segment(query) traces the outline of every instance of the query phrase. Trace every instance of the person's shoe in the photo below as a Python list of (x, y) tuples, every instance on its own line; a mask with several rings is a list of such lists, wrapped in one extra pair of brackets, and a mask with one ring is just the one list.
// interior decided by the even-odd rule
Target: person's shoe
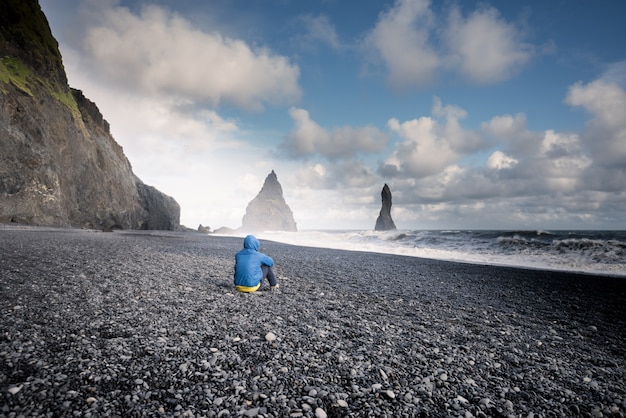
[(278, 289), (279, 288), (279, 284), (274, 285), (276, 286), (270, 286), (270, 290), (273, 291)]

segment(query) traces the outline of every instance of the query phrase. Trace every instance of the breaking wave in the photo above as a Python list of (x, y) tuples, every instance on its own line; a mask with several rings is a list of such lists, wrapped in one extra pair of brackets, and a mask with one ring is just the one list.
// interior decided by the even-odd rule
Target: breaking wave
[(607, 275), (626, 276), (626, 231), (548, 231), (542, 230), (512, 231), (413, 230), (378, 232), (379, 231), (311, 231), (289, 232), (267, 232), (259, 234), (260, 238), (297, 245), (394, 254), (452, 261), (576, 272)]

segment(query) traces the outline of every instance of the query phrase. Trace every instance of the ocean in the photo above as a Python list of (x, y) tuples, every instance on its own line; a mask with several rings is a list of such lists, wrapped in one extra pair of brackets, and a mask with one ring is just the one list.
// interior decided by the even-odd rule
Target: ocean
[(441, 230), (412, 230), (379, 232), (370, 230), (356, 231), (309, 231), (294, 232), (267, 232), (256, 234), (261, 240), (266, 239), (296, 245), (392, 254), (461, 262), (596, 274), (626, 277), (626, 231), (587, 231), (577, 230), (567, 231)]

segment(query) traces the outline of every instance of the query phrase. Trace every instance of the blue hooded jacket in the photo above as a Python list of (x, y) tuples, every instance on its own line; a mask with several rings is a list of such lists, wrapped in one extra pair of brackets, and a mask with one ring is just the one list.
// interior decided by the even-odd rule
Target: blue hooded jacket
[(258, 251), (260, 244), (259, 240), (254, 235), (247, 235), (244, 240), (244, 248), (235, 255), (235, 263), (234, 284), (237, 286), (253, 287), (259, 285), (263, 277), (261, 265), (273, 266), (274, 262), (272, 258)]

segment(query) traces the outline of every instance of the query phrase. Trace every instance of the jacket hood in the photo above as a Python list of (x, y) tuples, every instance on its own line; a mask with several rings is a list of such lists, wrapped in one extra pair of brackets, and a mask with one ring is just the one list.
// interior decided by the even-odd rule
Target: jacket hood
[(256, 237), (252, 235), (249, 235), (245, 237), (244, 242), (244, 248), (247, 249), (257, 250), (260, 246), (260, 242)]

